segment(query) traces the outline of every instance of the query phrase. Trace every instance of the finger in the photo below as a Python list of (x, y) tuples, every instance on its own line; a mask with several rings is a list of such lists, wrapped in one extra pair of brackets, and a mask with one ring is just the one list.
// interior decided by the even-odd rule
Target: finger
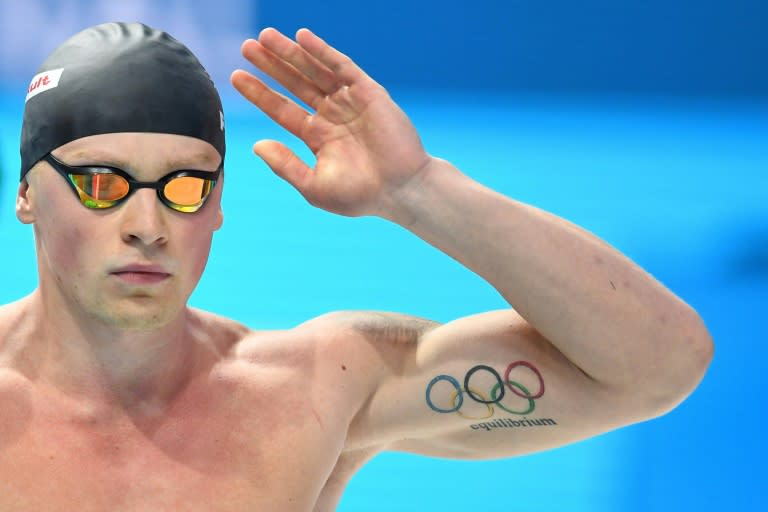
[(272, 119), (297, 137), (302, 138), (302, 132), (310, 115), (307, 111), (300, 107), (293, 101), (267, 86), (260, 80), (248, 72), (241, 70), (236, 70), (231, 77), (232, 84), (243, 96), (254, 104)]
[(312, 171), (300, 158), (286, 146), (279, 142), (271, 140), (263, 140), (256, 143), (253, 149), (255, 154), (261, 158), (272, 170), (276, 174), (288, 182), (304, 195), (308, 188), (309, 183), (313, 176)]
[(285, 61), (302, 73), (322, 91), (329, 95), (341, 85), (333, 72), (293, 41), (273, 28), (266, 28), (259, 34), (259, 42), (272, 53)]
[(244, 42), (241, 49), (243, 56), (262, 71), (273, 78), (306, 104), (317, 110), (318, 103), (325, 97), (325, 92), (305, 77), (301, 72), (265, 47), (258, 41), (250, 39)]
[(335, 49), (308, 29), (302, 28), (296, 33), (296, 39), (300, 46), (309, 54), (333, 72), (337, 79), (347, 85), (351, 85), (362, 80), (369, 79), (368, 75), (352, 61), (349, 57)]
[(360, 116), (360, 105), (356, 104), (353, 99), (350, 86), (343, 86), (333, 94), (327, 97), (327, 101), (323, 101), (320, 105), (317, 111), (319, 115), (335, 124), (344, 124), (352, 121)]

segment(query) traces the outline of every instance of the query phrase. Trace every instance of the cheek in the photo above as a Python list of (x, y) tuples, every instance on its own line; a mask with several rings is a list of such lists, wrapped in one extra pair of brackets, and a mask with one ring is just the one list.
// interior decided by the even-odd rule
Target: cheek
[(209, 257), (212, 240), (212, 234), (209, 233), (207, 236), (203, 237), (199, 236), (193, 250), (195, 265), (195, 270), (201, 274), (207, 263)]
[(97, 257), (100, 251), (94, 250), (93, 243), (101, 238), (98, 233), (94, 233), (87, 222), (78, 214), (82, 212), (72, 211), (64, 205), (51, 201), (45, 211), (38, 215), (35, 224), (35, 232), (39, 249), (47, 260), (49, 266), (58, 276), (67, 273), (82, 276), (84, 270), (88, 265), (88, 260)]
[(81, 229), (69, 226), (63, 223), (54, 222), (50, 225), (41, 227), (39, 231), (40, 247), (47, 258), (50, 266), (56, 273), (65, 272), (79, 274), (80, 268), (84, 262), (82, 260), (84, 255), (82, 250), (85, 240)]
[(206, 210), (201, 216), (194, 219), (195, 221), (186, 227), (186, 238), (189, 250), (200, 270), (204, 267), (208, 259), (214, 234), (221, 226), (221, 215), (220, 196), (221, 188), (218, 187), (206, 205)]
[(213, 233), (209, 228), (202, 228), (199, 226), (186, 226), (182, 235), (177, 239), (180, 244), (179, 251), (181, 258), (186, 264), (195, 278), (199, 278), (205, 267), (209, 256)]

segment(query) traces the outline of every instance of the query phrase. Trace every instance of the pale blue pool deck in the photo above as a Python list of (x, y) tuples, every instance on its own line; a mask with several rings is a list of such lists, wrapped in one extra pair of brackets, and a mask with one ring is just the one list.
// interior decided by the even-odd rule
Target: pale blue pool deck
[[(597, 234), (639, 263), (699, 311), (716, 339), (716, 356), (706, 379), (686, 403), (665, 417), (558, 450), (509, 460), (474, 462), (445, 461), (400, 454), (384, 454), (366, 466), (350, 484), (340, 511), (463, 511), (467, 510), (570, 511), (762, 510), (766, 493), (764, 425), (768, 403), (764, 395), (768, 290), (768, 103), (657, 98), (505, 96), (482, 93), (446, 94), (395, 92), (394, 96), (414, 120), (430, 153), (447, 159), (479, 181), (514, 198), (554, 212)], [(277, 138), (301, 145), (237, 99), (224, 98), (228, 125), (227, 181), (224, 195), (225, 225), (217, 235), (206, 274), (191, 301), (193, 305), (231, 316), (256, 328), (286, 328), (324, 312), (340, 309), (376, 309), (406, 312), (442, 321), (506, 305), (494, 290), (476, 276), (400, 228), (377, 219), (346, 219), (316, 210), (250, 154), (251, 143), (260, 138)], [(37, 282), (31, 229), (16, 222), (12, 211), (17, 180), (21, 98), (1, 98), (0, 103), (0, 258), (4, 271), (0, 304), (29, 293)]]

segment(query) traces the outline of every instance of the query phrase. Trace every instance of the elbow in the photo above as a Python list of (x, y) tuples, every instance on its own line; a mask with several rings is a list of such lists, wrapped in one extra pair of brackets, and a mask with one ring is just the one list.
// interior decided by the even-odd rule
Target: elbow
[(669, 340), (661, 350), (657, 357), (655, 367), (649, 376), (649, 382), (656, 382), (649, 388), (654, 390), (646, 403), (651, 407), (651, 417), (661, 416), (673, 410), (689, 397), (701, 383), (709, 367), (714, 356), (714, 343), (712, 337), (701, 318), (697, 314), (693, 321), (673, 339)]
[(686, 392), (685, 396), (688, 396), (699, 384), (702, 380), (708, 369), (714, 356), (714, 342), (711, 334), (700, 316), (695, 315), (692, 326), (683, 332), (681, 345), (687, 356), (687, 363), (685, 366), (686, 378), (683, 387)]

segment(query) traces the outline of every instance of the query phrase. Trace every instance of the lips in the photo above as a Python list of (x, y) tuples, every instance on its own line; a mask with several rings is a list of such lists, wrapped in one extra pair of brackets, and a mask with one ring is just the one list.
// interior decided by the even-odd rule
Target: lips
[(153, 284), (161, 282), (172, 276), (163, 266), (152, 264), (131, 264), (125, 266), (119, 267), (111, 271), (110, 274), (115, 276), (125, 282), (135, 284)]
[(131, 264), (112, 270), (111, 273), (143, 273), (166, 274), (170, 275), (170, 273), (166, 271), (164, 267), (154, 264)]

